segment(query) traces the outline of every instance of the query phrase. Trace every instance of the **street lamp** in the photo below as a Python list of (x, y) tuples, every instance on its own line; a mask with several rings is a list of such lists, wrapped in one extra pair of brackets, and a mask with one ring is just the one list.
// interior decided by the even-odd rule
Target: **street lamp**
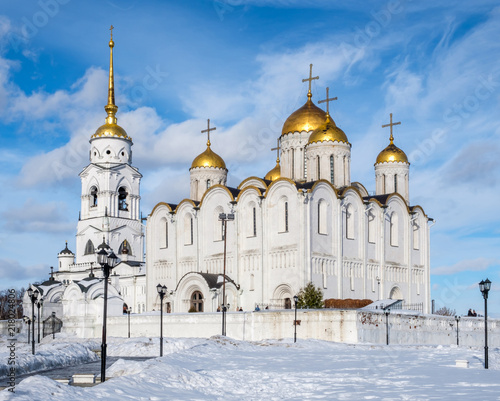
[(36, 303), (38, 311), (37, 315), (38, 321), (38, 341), (36, 342), (40, 343), (40, 308), (42, 307), (43, 303), (43, 297), (36, 302)]
[(223, 269), (223, 281), (222, 310), (222, 335), (225, 336), (226, 334), (226, 310), (229, 305), (226, 305), (225, 291), (226, 271), (226, 246), (227, 242), (226, 239), (227, 221), (234, 221), (234, 213), (230, 213), (226, 215), (225, 213), (219, 213), (219, 219), (222, 223), (224, 244)]
[(130, 338), (130, 314), (132, 310), (131, 306), (130, 308), (129, 306), (126, 310), (126, 311), (128, 315), (128, 338)]
[(110, 275), (110, 271), (116, 266), (118, 259), (109, 246), (105, 243), (103, 237), (103, 243), (98, 246), (99, 251), (96, 254), (98, 263), (100, 264), (103, 271), (104, 281), (104, 295), (103, 318), (102, 334), (101, 355), (101, 382), (105, 382), (106, 358), (106, 350), (107, 346), (106, 341), (106, 333), (107, 311), (108, 280)]
[(484, 299), (485, 303), (485, 311), (484, 315), (485, 325), (485, 348), (484, 346), (485, 352), (485, 369), (488, 369), (488, 343), (487, 322), (487, 303), (488, 293), (491, 287), (491, 281), (488, 279), (484, 280), (483, 282), (483, 280), (479, 283), (479, 287)]
[(34, 334), (35, 328), (34, 321), (35, 323), (34, 306), (36, 301), (37, 301), (39, 293), (38, 289), (37, 289), (33, 291), (33, 288), (30, 286), (27, 291), (29, 297), (31, 301), (32, 307), (32, 315), (31, 322), (33, 322), (32, 339), (32, 353), (34, 356), (35, 352), (35, 338)]
[(160, 356), (163, 356), (163, 299), (167, 292), (167, 287), (164, 285), (158, 284), (156, 288), (158, 293), (160, 297)]
[(386, 322), (386, 345), (389, 345), (389, 329), (388, 320), (390, 312), (390, 309), (386, 309), (388, 310), (385, 310)]
[(456, 314), (455, 318), (456, 322), (457, 341), (457, 346), (459, 346), (459, 322), (461, 318), (461, 316), (457, 316)]
[(378, 300), (380, 300), (380, 284), (381, 280), (379, 276), (376, 277), (376, 278), (378, 285)]
[(298, 301), (299, 299), (297, 295), (296, 295), (292, 298), (294, 299), (295, 309), (294, 329), (294, 343), (296, 342), (297, 334), (297, 311)]

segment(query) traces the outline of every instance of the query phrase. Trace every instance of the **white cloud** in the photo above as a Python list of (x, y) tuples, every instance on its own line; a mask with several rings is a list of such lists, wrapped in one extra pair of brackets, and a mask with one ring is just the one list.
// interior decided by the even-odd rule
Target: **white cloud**
[(476, 259), (470, 260), (464, 260), (450, 266), (442, 266), (434, 268), (431, 271), (433, 275), (450, 275), (459, 273), (464, 272), (479, 271), (483, 271), (488, 269), (493, 266), (496, 266), (500, 264), (500, 259), (489, 259), (480, 257)]

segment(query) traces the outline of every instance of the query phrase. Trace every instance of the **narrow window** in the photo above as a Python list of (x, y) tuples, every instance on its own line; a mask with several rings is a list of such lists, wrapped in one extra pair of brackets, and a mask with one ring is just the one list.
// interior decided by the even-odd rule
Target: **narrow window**
[(209, 189), (211, 185), (211, 181), (208, 179), (206, 182), (206, 189), (208, 190)]
[(292, 161), (291, 166), (292, 164), (292, 168), (291, 177), (293, 181), (294, 178), (295, 163), (294, 150), (295, 149), (291, 149), (291, 157)]
[(346, 238), (349, 239), (354, 239), (354, 209), (353, 207), (350, 203), (346, 208)]
[(371, 243), (375, 243), (375, 217), (370, 211), (367, 217), (368, 221), (368, 242)]
[(257, 208), (253, 207), (253, 236), (255, 237), (257, 233), (256, 220), (256, 209)]
[(320, 158), (321, 157), (317, 156), (317, 179), (318, 181), (321, 177), (320, 162)]
[(323, 288), (327, 289), (327, 272), (326, 268), (325, 263), (323, 260), (321, 263), (322, 274), (323, 282)]
[(203, 296), (201, 292), (200, 291), (196, 291), (192, 294), (191, 301), (191, 309), (189, 310), (192, 310), (196, 312), (203, 312)]
[(127, 196), (128, 194), (125, 188), (124, 187), (120, 187), (118, 192), (119, 210), (128, 211)]
[(394, 178), (394, 192), (397, 192), (397, 176), (395, 173)]
[(94, 246), (91, 240), (89, 239), (86, 244), (85, 251), (84, 255), (94, 254), (95, 251)]
[(386, 178), (384, 173), (382, 176), (382, 193), (387, 193), (386, 188)]
[(250, 277), (250, 289), (248, 290), (253, 291), (254, 291), (254, 274), (251, 274)]
[(391, 214), (390, 225), (390, 245), (393, 246), (398, 246), (398, 216), (395, 212)]
[(327, 234), (327, 205), (326, 201), (322, 200), (321, 199), (319, 203), (318, 201), (318, 233), (321, 234)]
[(96, 207), (98, 203), (97, 192), (97, 188), (94, 186), (93, 186), (90, 191), (91, 198), (91, 202), (90, 206), (92, 207)]
[(330, 157), (330, 177), (331, 183), (333, 186), (334, 182), (334, 158), (332, 154)]
[(304, 157), (303, 161), (304, 165), (304, 179), (307, 180), (307, 163), (306, 154), (304, 151)]
[(184, 244), (187, 245), (192, 245), (193, 243), (193, 219), (191, 215), (187, 213), (184, 217)]
[(414, 221), (413, 228), (413, 249), (418, 250), (419, 250), (419, 236), (420, 232), (418, 224), (415, 222)]
[(168, 221), (165, 221), (164, 224), (164, 233), (163, 244), (163, 248), (168, 248), (168, 238), (169, 240), (168, 231)]
[(284, 206), (285, 218), (285, 232), (288, 232), (288, 202), (285, 202)]
[(193, 244), (194, 236), (193, 223), (193, 219), (191, 216), (190, 221), (190, 244)]

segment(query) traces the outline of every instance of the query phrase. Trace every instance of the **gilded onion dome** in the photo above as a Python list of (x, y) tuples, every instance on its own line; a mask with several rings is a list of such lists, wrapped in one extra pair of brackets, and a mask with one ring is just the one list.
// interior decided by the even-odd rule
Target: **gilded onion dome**
[(103, 137), (116, 137), (125, 139), (130, 141), (133, 139), (128, 136), (125, 130), (117, 124), (116, 113), (119, 108), (115, 105), (114, 86), (113, 57), (113, 52), (114, 42), (111, 35), (111, 39), (109, 43), (110, 51), (109, 85), (108, 86), (108, 104), (104, 107), (107, 114), (105, 124), (98, 128), (91, 138), (91, 139)]
[(408, 159), (404, 151), (403, 151), (392, 143), (394, 142), (392, 141), (384, 150), (380, 152), (376, 160), (375, 164), (393, 162), (400, 162), (409, 164)]
[(282, 135), (295, 132), (310, 131), (314, 130), (324, 123), (326, 115), (325, 111), (315, 105), (311, 100), (312, 96), (311, 92), (307, 92), (308, 100), (303, 106), (291, 114), (284, 123), (282, 131)]
[(390, 123), (381, 126), (383, 127), (381, 128), (390, 127), (390, 144), (383, 150), (379, 154), (376, 160), (375, 164), (386, 163), (405, 163), (410, 164), (407, 157), (403, 150), (394, 145), (394, 139), (392, 129), (393, 131), (393, 126), (402, 124), (401, 122), (393, 123), (392, 119), (393, 115), (390, 112)]
[(221, 157), (211, 150), (210, 145), (210, 140), (207, 143), (207, 149), (202, 153), (195, 158), (192, 163), (191, 168), (195, 168), (208, 167), (226, 169), (226, 166), (224, 161)]
[(336, 126), (335, 122), (331, 118), (328, 112), (326, 114), (326, 119), (323, 124), (314, 130), (309, 137), (308, 144), (311, 144), (317, 142), (323, 142), (330, 141), (335, 142), (335, 141), (344, 143), (349, 144), (346, 134), (342, 130)]
[(280, 178), (281, 176), (281, 174), (280, 161), (278, 157), (276, 164), (276, 166), (266, 174), (264, 178), (265, 180), (274, 181)]

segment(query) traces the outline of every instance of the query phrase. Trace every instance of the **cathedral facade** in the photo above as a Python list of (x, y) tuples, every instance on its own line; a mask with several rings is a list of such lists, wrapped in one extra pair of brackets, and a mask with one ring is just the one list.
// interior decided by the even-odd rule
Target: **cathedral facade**
[[(429, 219), (421, 207), (409, 205), (409, 164), (406, 154), (394, 144), (392, 115), (389, 122), (390, 138), (388, 146), (380, 152), (374, 164), (376, 193), (371, 196), (362, 184), (350, 180), (351, 145), (345, 133), (336, 125), (328, 110), (328, 90), (326, 113), (312, 102), (311, 73), (306, 103), (287, 118), (279, 136), (277, 165), (264, 177), (247, 177), (236, 189), (225, 185), (228, 172), (223, 159), (212, 150), (209, 138), (206, 151), (195, 158), (190, 169), (191, 195), (177, 204), (159, 202), (147, 218), (146, 240), (147, 268), (147, 310), (158, 310), (160, 300), (155, 288), (159, 284), (167, 286), (167, 310), (176, 312), (220, 310), (221, 305), (229, 305), (229, 310), (279, 309), (292, 307), (293, 297), (310, 282), (322, 289), (325, 299), (401, 299), (407, 304), (418, 304), (423, 312), (430, 313)], [(211, 132), (210, 124), (205, 132)]]

